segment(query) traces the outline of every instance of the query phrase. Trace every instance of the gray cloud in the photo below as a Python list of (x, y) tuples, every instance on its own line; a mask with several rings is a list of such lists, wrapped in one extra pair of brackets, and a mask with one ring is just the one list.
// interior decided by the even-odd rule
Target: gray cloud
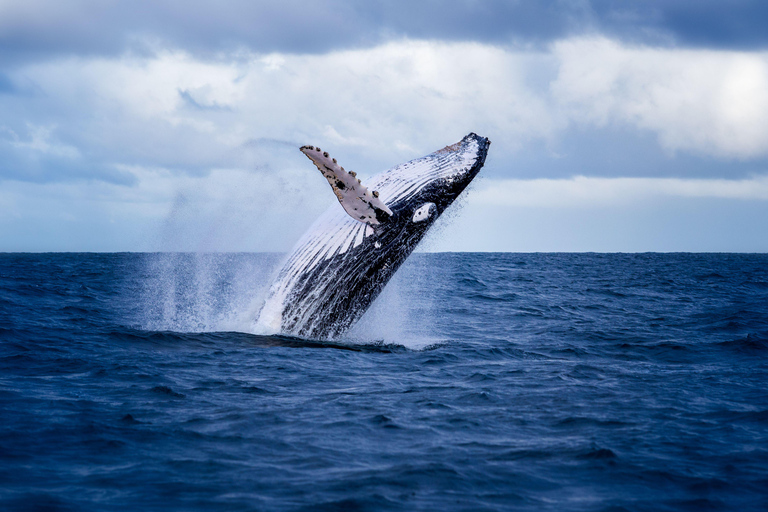
[(725, 2), (718, 0), (648, 0), (640, 2), (628, 2), (617, 0), (591, 0), (591, 6), (600, 31), (612, 37), (644, 43), (662, 43), (666, 41), (682, 46), (741, 50), (766, 48), (768, 44), (768, 33), (765, 29), (765, 21), (768, 17), (768, 3), (760, 0), (733, 0)]
[(372, 46), (393, 38), (431, 39), (539, 46), (560, 38), (576, 35), (602, 33), (619, 39), (642, 43), (723, 48), (762, 48), (768, 45), (768, 32), (764, 28), (764, 20), (768, 18), (768, 4), (758, 0), (736, 0), (729, 2), (713, 0), (650, 0), (633, 2), (610, 0), (552, 0), (535, 2), (503, 0), (438, 0), (410, 1), (374, 0), (363, 2), (348, 0), (321, 0), (310, 3), (298, 0), (270, 1), (231, 0), (224, 5), (218, 2), (165, 0), (155, 1), (144, 0), (109, 2), (29, 0), (23, 2), (7, 2), (0, 6), (0, 63), (9, 64), (61, 55), (112, 55), (130, 51), (140, 53), (154, 51), (157, 46), (181, 48), (196, 54), (215, 57), (217, 53), (243, 48), (258, 52), (320, 53), (335, 49)]
[(767, 89), (768, 53), (743, 53), (644, 48), (600, 38), (579, 38), (557, 42), (548, 52), (511, 50), (489, 45), (404, 40), (369, 49), (311, 56), (285, 54), (205, 61), (183, 52), (164, 52), (150, 57), (88, 58), (66, 59), (30, 64), (7, 74), (10, 94), (0, 94), (0, 178), (39, 183), (100, 179), (109, 183), (135, 184), (136, 169), (163, 169), (175, 175), (206, 176), (216, 169), (281, 169), (287, 158), (299, 158), (296, 147), (309, 143), (329, 148), (350, 169), (371, 173), (433, 150), (473, 130), (494, 140), (493, 158), (488, 161), (488, 176), (521, 178), (574, 176), (735, 177), (764, 173), (768, 168)]
[(200, 102), (196, 100), (189, 90), (183, 90), (179, 89), (179, 95), (186, 105), (196, 110), (231, 111), (231, 107), (214, 102), (209, 104)]
[[(333, 200), (324, 182), (295, 148), (306, 143), (321, 145), (364, 176), (453, 142), (472, 129), (495, 142), (478, 186), (482, 193), (504, 182), (514, 191), (514, 179), (534, 179), (538, 198), (558, 205), (563, 189), (578, 198), (579, 187), (605, 186), (609, 197), (627, 184), (615, 177), (643, 177), (648, 188), (680, 185), (670, 178), (695, 179), (687, 189), (720, 187), (726, 180), (763, 176), (768, 168), (768, 86), (768, 52), (714, 52), (707, 49), (760, 49), (768, 47), (768, 35), (761, 22), (768, 17), (768, 3), (743, 0), (547, 1), (405, 0), (231, 1), (224, 3), (173, 0), (0, 2), (0, 249), (133, 249), (147, 226), (164, 218), (177, 197), (187, 198), (171, 228), (191, 235), (188, 249), (283, 250), (303, 231), (306, 222)], [(540, 223), (540, 214), (505, 197), (502, 205), (480, 213), (445, 239), (470, 241), (469, 245), (444, 249), (628, 249), (622, 245), (601, 245), (607, 227), (589, 215), (623, 219), (619, 239), (635, 213), (616, 205), (584, 215), (553, 216), (565, 229)], [(509, 245), (510, 218), (530, 218), (529, 242), (544, 232), (549, 240), (595, 234), (593, 242), (574, 245)], [(733, 224), (748, 224), (765, 212), (764, 199), (739, 198), (722, 207), (733, 212)], [(701, 209), (714, 200), (710, 196), (666, 197), (661, 189), (639, 206), (655, 213), (657, 201)], [(710, 248), (694, 244), (629, 246), (629, 250)], [(717, 211), (704, 220), (685, 220), (706, 235)], [(646, 221), (652, 235), (670, 213)], [(742, 188), (758, 183), (766, 190), (764, 179), (735, 183)], [(585, 182), (568, 178), (580, 175), (591, 177)]]
[(10, 140), (0, 140), (0, 181), (8, 179), (36, 183), (57, 183), (87, 180), (95, 180), (122, 185), (135, 185), (138, 179), (132, 174), (118, 169), (106, 163), (84, 159), (80, 155), (54, 151), (38, 150), (16, 145)]
[(534, 141), (508, 157), (503, 164), (506, 168), (506, 175), (521, 179), (550, 178), (563, 178), (579, 175), (602, 177), (626, 177), (739, 178), (765, 174), (768, 169), (768, 158), (759, 158), (743, 161), (705, 156), (683, 152), (670, 153), (659, 146), (657, 138), (653, 133), (640, 131), (630, 127), (613, 125), (609, 127), (585, 127), (564, 131), (556, 141), (549, 143)]

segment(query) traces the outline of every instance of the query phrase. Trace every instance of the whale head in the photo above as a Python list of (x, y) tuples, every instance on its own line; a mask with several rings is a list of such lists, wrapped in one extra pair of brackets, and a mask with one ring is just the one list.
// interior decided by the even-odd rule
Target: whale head
[[(471, 132), (459, 142), (448, 146), (424, 157), (401, 164), (371, 179), (372, 185), (377, 188), (380, 196), (392, 212), (391, 224), (399, 225), (408, 230), (421, 230), (431, 225), (455, 200), (477, 175), (485, 161), (490, 141)], [(392, 226), (385, 226), (383, 230), (391, 230)]]

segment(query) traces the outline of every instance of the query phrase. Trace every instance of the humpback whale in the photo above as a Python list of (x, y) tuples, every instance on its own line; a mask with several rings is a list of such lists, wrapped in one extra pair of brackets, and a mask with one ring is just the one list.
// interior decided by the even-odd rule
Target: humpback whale
[(329, 182), (341, 206), (335, 204), (319, 217), (289, 253), (271, 286), (256, 322), (256, 331), (275, 332), (311, 339), (333, 339), (339, 337), (360, 318), (439, 216), (446, 210), (479, 172), (485, 161), (490, 141), (471, 132), (460, 141), (428, 155), (396, 166), (363, 182), (351, 171), (346, 171), (326, 152), (312, 146), (305, 146), (300, 149), (315, 165)]

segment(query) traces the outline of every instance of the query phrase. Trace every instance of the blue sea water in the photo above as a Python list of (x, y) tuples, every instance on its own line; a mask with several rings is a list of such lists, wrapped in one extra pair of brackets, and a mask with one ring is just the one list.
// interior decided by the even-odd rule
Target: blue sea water
[(414, 254), (348, 338), (331, 343), (246, 334), (280, 256), (265, 254), (0, 254), (0, 510), (125, 510), (386, 510), (578, 510), (768, 510), (768, 255), (706, 254)]

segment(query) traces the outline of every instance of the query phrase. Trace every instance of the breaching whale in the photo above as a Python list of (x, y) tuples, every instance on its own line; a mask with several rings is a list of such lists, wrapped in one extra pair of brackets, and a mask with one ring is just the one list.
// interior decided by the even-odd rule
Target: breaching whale
[(276, 332), (311, 339), (332, 339), (340, 336), (361, 317), (438, 217), (446, 210), (479, 172), (485, 161), (490, 141), (471, 132), (459, 142), (417, 159), (398, 165), (363, 182), (352, 172), (347, 172), (326, 152), (312, 146), (305, 146), (300, 149), (314, 163), (331, 185), (341, 205), (334, 205), (318, 218), (289, 253), (271, 286), (256, 322), (258, 332)]

